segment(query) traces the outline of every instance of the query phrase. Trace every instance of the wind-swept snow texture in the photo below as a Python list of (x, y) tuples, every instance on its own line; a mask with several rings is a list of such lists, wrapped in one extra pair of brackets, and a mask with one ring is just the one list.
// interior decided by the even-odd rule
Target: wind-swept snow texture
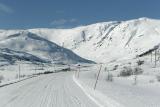
[[(137, 75), (137, 82), (135, 85), (135, 75), (127, 76), (125, 77), (117, 76), (117, 73), (119, 73), (122, 71), (118, 68), (116, 71), (110, 70), (109, 72), (109, 68), (113, 68), (111, 66), (107, 66), (107, 72), (105, 69), (106, 65), (103, 65), (102, 70), (99, 77), (97, 86), (95, 90), (94, 91), (94, 86), (96, 81), (96, 77), (100, 66), (96, 66), (81, 68), (81, 72), (80, 72), (79, 76), (75, 76), (78, 78), (74, 78), (74, 80), (78, 85), (86, 94), (88, 96), (101, 107), (159, 107), (160, 105), (160, 100), (159, 102), (160, 96), (160, 84), (158, 80), (157, 82), (156, 75), (160, 73), (158, 71), (160, 67), (154, 68), (149, 67), (149, 65), (145, 65), (141, 67), (144, 69), (144, 73), (140, 75)], [(108, 80), (108, 73), (109, 73), (113, 76), (111, 81)], [(127, 65), (123, 65), (121, 66), (125, 66)]]
[(40, 76), (24, 81), (8, 86), (0, 88), (0, 107), (98, 107), (95, 103), (90, 100), (83, 92), (74, 82), (72, 79), (72, 74), (68, 72), (69, 73), (58, 73), (50, 75), (46, 75)]
[(101, 93), (101, 92), (95, 90), (91, 87), (85, 85), (81, 85), (84, 83), (79, 83), (81, 82), (77, 80), (75, 76), (73, 76), (73, 79), (77, 85), (81, 88), (88, 97), (100, 107), (125, 107), (123, 106), (122, 105), (117, 102), (119, 101), (115, 101)]

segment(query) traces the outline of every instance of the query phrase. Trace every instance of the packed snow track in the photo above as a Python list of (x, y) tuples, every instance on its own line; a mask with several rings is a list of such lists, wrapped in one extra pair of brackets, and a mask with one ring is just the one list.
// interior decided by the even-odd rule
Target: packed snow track
[(97, 105), (88, 98), (72, 79), (72, 73), (66, 72), (68, 73), (57, 73), (44, 75), (33, 78), (14, 84), (4, 87), (0, 88), (0, 107), (97, 107)]

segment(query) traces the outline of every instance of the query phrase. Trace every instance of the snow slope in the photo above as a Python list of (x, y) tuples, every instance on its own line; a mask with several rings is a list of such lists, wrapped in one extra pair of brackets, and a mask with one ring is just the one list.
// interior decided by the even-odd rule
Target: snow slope
[[(64, 107), (65, 106), (72, 107), (83, 106), (89, 107), (96, 106), (123, 107), (159, 107), (160, 91), (159, 93), (160, 86), (158, 78), (159, 74), (160, 62), (157, 62), (157, 66), (151, 59), (150, 56), (145, 56), (140, 58), (134, 59), (136, 56), (146, 52), (151, 49), (160, 44), (160, 20), (156, 20), (147, 18), (140, 18), (132, 20), (119, 22), (108, 22), (92, 24), (92, 25), (78, 27), (70, 29), (40, 29), (18, 30), (0, 30), (0, 48), (5, 48), (14, 49), (10, 52), (20, 56), (19, 52), (25, 52), (42, 59), (64, 62), (88, 62), (88, 60), (83, 59), (81, 57), (98, 62), (109, 62), (111, 63), (104, 64), (99, 79), (96, 89), (96, 92), (93, 88), (95, 84), (95, 80), (97, 75), (97, 71), (99, 71), (99, 66), (95, 65), (88, 68), (86, 64), (85, 68), (80, 67), (81, 72), (79, 78), (74, 78), (75, 82), (82, 88), (86, 95), (78, 87), (73, 81), (70, 73), (59, 73), (52, 75), (43, 76), (36, 78), (11, 86), (5, 87), (0, 89), (0, 102), (1, 100), (0, 106), (7, 107), (13, 106), (20, 107), (25, 105), (26, 107), (31, 106), (35, 107), (52, 106)], [(125, 67), (128, 67), (134, 70), (137, 66), (143, 70), (142, 74), (132, 75), (124, 77), (120, 76)], [(110, 72), (113, 76), (113, 81), (108, 81), (107, 78)], [(98, 105), (96, 105), (88, 99), (87, 94)], [(142, 65), (138, 65), (137, 61), (141, 61), (145, 61)], [(75, 55), (72, 51), (79, 55), (80, 56)], [(36, 66), (32, 67), (36, 70)], [(106, 66), (108, 70), (104, 70)], [(47, 71), (49, 66), (46, 66)], [(50, 69), (52, 70), (56, 68), (55, 67)], [(10, 54), (8, 51), (6, 55)], [(29, 56), (27, 54), (23, 56)], [(135, 79), (137, 82), (135, 85)]]
[[(96, 65), (88, 67), (81, 68), (80, 74), (74, 73), (76, 74), (74, 78), (74, 80), (83, 91), (94, 101), (103, 107), (159, 107), (160, 105), (159, 98), (160, 100), (160, 81), (158, 81), (156, 77), (159, 72), (159, 65), (157, 68), (153, 68), (149, 67), (150, 66), (145, 64), (140, 68), (144, 69), (144, 73), (139, 75), (137, 75), (137, 82), (135, 85), (135, 75), (127, 76), (125, 77), (117, 76), (117, 73), (121, 73), (119, 72), (123, 70), (119, 68), (121, 67), (120, 66), (115, 70), (110, 70), (108, 69), (112, 66), (104, 65), (103, 64), (101, 71), (95, 91), (94, 88), (96, 81), (96, 77), (98, 74), (98, 70), (99, 72), (100, 65)], [(108, 74), (109, 72), (112, 76), (113, 74), (112, 81), (107, 80)], [(107, 70), (105, 70), (105, 67), (107, 67)], [(124, 66), (128, 66), (126, 65), (121, 65)]]
[[(36, 34), (26, 31), (19, 31), (18, 33), (12, 34), (5, 36), (2, 37), (0, 41), (0, 48), (4, 48), (13, 49), (11, 50), (26, 52), (33, 55), (46, 60), (49, 61), (54, 61), (56, 63), (73, 63), (82, 62), (89, 63), (93, 62), (82, 58), (75, 54), (71, 51), (62, 47), (61, 47), (54, 43), (41, 37)], [(25, 54), (24, 56), (26, 56)]]
[(151, 19), (147, 18), (140, 18), (138, 19), (131, 20), (127, 21), (117, 22), (116, 21), (110, 22), (99, 23), (86, 26), (79, 27), (71, 29), (30, 29), (29, 31), (33, 32), (40, 35), (45, 38), (65, 47), (72, 50), (79, 55), (85, 58), (98, 62), (107, 62), (115, 60), (119, 60), (123, 59), (134, 58), (135, 56), (147, 51), (160, 43), (160, 20)]
[(28, 61), (33, 62), (38, 62), (47, 63), (47, 61), (42, 59), (30, 54), (23, 52), (18, 51), (14, 51), (10, 49), (4, 48), (0, 48), (0, 65), (2, 66), (3, 65), (7, 65), (15, 63), (15, 61), (20, 60)]
[[(11, 35), (19, 33), (24, 31), (28, 31), (34, 33), (34, 34), (46, 39), (49, 41), (56, 43), (58, 45), (71, 50), (81, 57), (97, 62), (108, 62), (118, 60), (133, 58), (136, 56), (141, 54), (151, 49), (160, 43), (160, 20), (158, 20), (147, 18), (138, 18), (140, 19), (136, 19), (127, 21), (120, 21), (122, 22), (115, 21), (98, 23), (85, 26), (82, 26), (70, 29), (49, 29), (45, 28), (22, 30), (0, 30), (0, 40), (3, 40), (6, 36), (7, 35)], [(30, 49), (32, 47), (24, 47), (25, 51)], [(32, 50), (35, 56), (36, 52), (33, 50)], [(47, 47), (43, 47), (44, 50)], [(40, 54), (38, 51), (38, 55)], [(44, 56), (44, 53), (43, 55), (40, 56)]]

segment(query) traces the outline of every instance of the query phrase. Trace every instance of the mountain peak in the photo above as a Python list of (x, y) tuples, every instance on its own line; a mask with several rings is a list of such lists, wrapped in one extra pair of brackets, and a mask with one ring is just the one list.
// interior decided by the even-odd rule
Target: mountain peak
[[(3, 47), (7, 46), (14, 49), (26, 51), (33, 53), (35, 54), (33, 55), (39, 55), (43, 57), (50, 57), (50, 56), (58, 58), (57, 55), (60, 55), (59, 60), (64, 60), (66, 55), (73, 58), (74, 55), (67, 51), (63, 51), (64, 47), (71, 50), (81, 57), (98, 62), (108, 62), (108, 61), (121, 59), (125, 57), (128, 58), (132, 56), (133, 57), (151, 49), (155, 46), (160, 43), (159, 41), (160, 39), (160, 21), (145, 17), (142, 17), (142, 18), (119, 22), (115, 21), (98, 23), (85, 26), (78, 27), (70, 29), (34, 29), (15, 31), (0, 31), (3, 33), (0, 33), (0, 37), (5, 35), (15, 37), (19, 36), (20, 37), (27, 36), (27, 39), (21, 38), (15, 39), (15, 41), (7, 41), (5, 45), (5, 41), (1, 42), (0, 41), (0, 46)], [(56, 53), (56, 55), (51, 55), (52, 53)], [(63, 53), (68, 52), (68, 55)], [(14, 36), (12, 35), (15, 34)]]
[(151, 20), (151, 18), (146, 17), (143, 17), (139, 18), (139, 20)]

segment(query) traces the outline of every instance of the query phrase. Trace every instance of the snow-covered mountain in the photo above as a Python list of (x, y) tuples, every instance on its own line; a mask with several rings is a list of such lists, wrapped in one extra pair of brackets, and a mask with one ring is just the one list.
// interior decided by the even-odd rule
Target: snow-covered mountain
[[(53, 43), (53, 42), (59, 45), (69, 49), (71, 50), (80, 56), (84, 58), (98, 62), (107, 62), (115, 60), (119, 60), (129, 58), (133, 58), (137, 55), (139, 55), (151, 49), (160, 43), (160, 20), (151, 19), (147, 18), (138, 18), (140, 19), (136, 19), (127, 21), (123, 21), (119, 22), (117, 21), (98, 23), (86, 26), (83, 26), (70, 29), (40, 29), (18, 30), (1, 30), (0, 33), (0, 46), (2, 47), (6, 46), (10, 48), (12, 48), (16, 50), (22, 50), (26, 52), (30, 52), (37, 56), (43, 57), (48, 55), (51, 53), (50, 48), (52, 47), (56, 47), (57, 45), (54, 46), (50, 45), (50, 42)], [(46, 45), (46, 42), (39, 43), (38, 39), (37, 42), (33, 41), (34, 36), (27, 36), (27, 40), (22, 40), (26, 38), (25, 35), (23, 38), (15, 35), (23, 35), (18, 33), (20, 33), (26, 31), (31, 32), (36, 35), (36, 40), (38, 36), (38, 38), (48, 40), (49, 44)], [(40, 49), (34, 46), (38, 46), (42, 47)], [(17, 46), (18, 41), (21, 45)], [(14, 39), (14, 38), (20, 38), (15, 40)], [(26, 44), (31, 44), (29, 45)], [(47, 54), (46, 52), (47, 49)]]
[[(26, 52), (32, 55), (32, 58), (35, 59), (34, 55), (35, 56), (40, 59), (42, 59), (48, 61), (54, 61), (54, 63), (74, 63), (83, 62), (88, 63), (93, 62), (82, 58), (75, 54), (71, 51), (62, 47), (61, 47), (54, 43), (41, 37), (36, 34), (32, 33), (28, 31), (18, 31), (20, 32), (16, 32), (16, 33), (4, 36), (0, 36), (2, 37), (0, 41), (0, 48), (4, 48), (11, 49), (15, 51), (21, 51), (21, 55), (14, 52), (14, 56), (16, 53), (16, 56), (26, 56), (27, 58), (27, 54), (23, 54), (22, 52)], [(5, 53), (9, 52), (11, 51), (5, 51)], [(12, 53), (13, 55), (13, 52)]]
[(4, 48), (0, 48), (0, 64), (1, 66), (4, 65), (14, 64), (16, 60), (17, 61), (21, 61), (19, 60), (34, 62), (32, 63), (37, 62), (48, 63), (48, 61), (41, 59), (31, 54), (29, 54), (24, 52), (16, 51), (10, 49)]
[(79, 27), (71, 29), (31, 29), (30, 31), (38, 34), (44, 37), (45, 38), (65, 47), (72, 50), (79, 55), (85, 58), (98, 62), (107, 62), (115, 60), (119, 60), (128, 58), (132, 58), (147, 51), (160, 43), (160, 20), (151, 19), (147, 18), (138, 18), (140, 19), (136, 19), (127, 21), (115, 22), (117, 21), (110, 22), (98, 23), (86, 26)]

